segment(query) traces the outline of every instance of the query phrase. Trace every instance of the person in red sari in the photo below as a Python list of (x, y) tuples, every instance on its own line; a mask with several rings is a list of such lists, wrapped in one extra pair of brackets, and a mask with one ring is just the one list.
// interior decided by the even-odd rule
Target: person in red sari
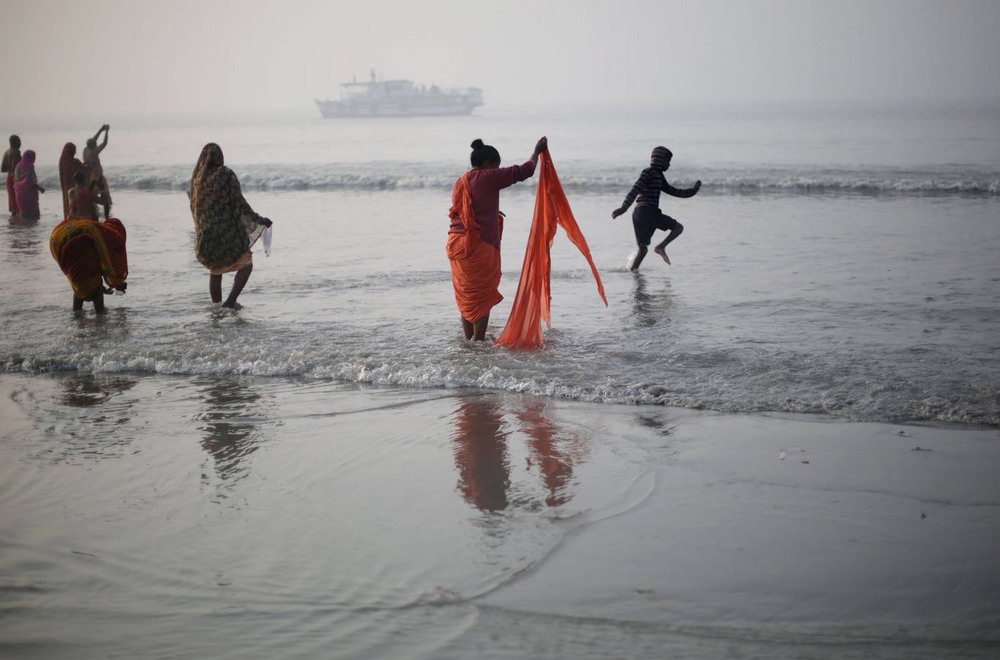
[(77, 150), (74, 143), (68, 142), (64, 146), (59, 162), (59, 174), (63, 200), (64, 219), (70, 218), (69, 191), (74, 186), (75, 174), (79, 171), (85, 171), (84, 165), (75, 155)]
[(452, 204), (449, 215), (451, 221), (446, 249), (450, 262), (457, 306), (460, 313), (463, 332), (466, 339), (485, 340), (491, 309), (503, 299), (498, 289), (501, 277), (500, 249), (502, 233), (502, 215), (499, 210), (499, 191), (531, 177), (534, 173), (539, 154), (547, 150), (547, 139), (543, 136), (537, 143), (530, 159), (522, 164), (501, 168), (499, 151), (479, 139), (472, 141), (471, 170), (458, 179), (453, 189)]
[(14, 171), (21, 158), (21, 153), (20, 151), (21, 141), (18, 135), (11, 135), (9, 139), (10, 148), (4, 153), (0, 167), (0, 172), (7, 173), (6, 182), (6, 187), (8, 198), (8, 204), (9, 212), (13, 215), (19, 215), (19, 209), (16, 200), (16, 196), (14, 188)]

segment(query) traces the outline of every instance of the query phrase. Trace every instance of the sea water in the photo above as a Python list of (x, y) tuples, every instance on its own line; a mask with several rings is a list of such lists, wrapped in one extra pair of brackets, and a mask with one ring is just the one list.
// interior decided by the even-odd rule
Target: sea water
[[(25, 146), (39, 152), (43, 217), (38, 223), (8, 222), (5, 231), (0, 366), (6, 372), (62, 371), (277, 376), (406, 387), (490, 389), (613, 404), (659, 404), (726, 411), (817, 412), (858, 420), (1000, 424), (1000, 262), (996, 258), (1000, 244), (1000, 108), (750, 109), (487, 109), (471, 117), (336, 121), (301, 115), (183, 123), (169, 119), (117, 122), (103, 159), (115, 200), (114, 212), (129, 227), (129, 293), (109, 301), (113, 312), (104, 319), (66, 317), (70, 292), (47, 252), (47, 238), (60, 210), (55, 165), (63, 142), (85, 138), (85, 127), (21, 130)], [(609, 307), (602, 306), (584, 260), (560, 234), (553, 245), (552, 325), (541, 353), (521, 353), (463, 343), (444, 253), (451, 185), (467, 168), (468, 143), (477, 136), (498, 147), (506, 164), (525, 161), (543, 134), (608, 291)], [(274, 221), (274, 252), (266, 259), (261, 247), (238, 315), (208, 311), (207, 277), (195, 262), (186, 188), (202, 144), (220, 143), (253, 208)], [(668, 180), (680, 188), (702, 180), (703, 190), (691, 200), (663, 196), (660, 207), (685, 225), (685, 233), (670, 246), (671, 267), (651, 254), (637, 274), (624, 267), (635, 246), (629, 215), (610, 218), (658, 143), (674, 149)], [(534, 202), (533, 180), (504, 191), (503, 301), (491, 315), (491, 332), (499, 335), (513, 300)]]
[[(55, 165), (64, 142), (80, 143), (95, 129), (85, 123), (16, 127), (26, 147), (37, 150), (43, 194), (40, 221), (6, 220), (0, 245), (0, 383), (6, 387), (1, 469), (0, 648), (22, 657), (561, 657), (654, 656), (668, 650), (679, 657), (828, 657), (831, 642), (843, 657), (932, 657), (970, 650), (951, 643), (977, 637), (976, 624), (935, 630), (935, 613), (873, 627), (826, 627), (821, 620), (767, 627), (765, 596), (753, 605), (762, 619), (719, 628), (722, 611), (697, 602), (680, 625), (637, 585), (638, 609), (607, 619), (524, 612), (490, 603), (488, 596), (534, 572), (578, 530), (634, 509), (658, 490), (676, 408), (723, 413), (815, 413), (823, 420), (935, 424), (978, 430), (1000, 424), (1000, 109), (996, 108), (484, 108), (469, 117), (334, 121), (304, 113), (226, 118), (111, 118), (112, 136), (103, 157), (118, 216), (128, 228), (129, 293), (107, 298), (108, 314), (71, 312), (71, 290), (47, 250), (61, 211)], [(444, 253), (452, 182), (467, 169), (468, 145), (477, 136), (498, 147), (506, 164), (524, 161), (542, 134), (608, 291), (605, 308), (586, 263), (560, 232), (552, 248), (552, 324), (541, 352), (519, 352), (463, 341)], [(209, 303), (207, 272), (197, 263), (186, 187), (201, 148), (219, 142), (253, 209), (275, 221), (271, 256), (258, 245), (253, 274), (235, 313)], [(678, 188), (704, 182), (693, 199), (662, 198), (661, 207), (686, 227), (669, 249), (670, 267), (651, 253), (637, 274), (624, 267), (635, 246), (629, 216), (610, 218), (659, 143), (675, 152), (668, 178)], [(490, 334), (499, 335), (513, 300), (536, 194), (533, 179), (504, 191), (503, 302), (492, 312)], [(874, 595), (858, 611), (878, 619), (884, 606)], [(948, 507), (984, 504), (956, 496)]]

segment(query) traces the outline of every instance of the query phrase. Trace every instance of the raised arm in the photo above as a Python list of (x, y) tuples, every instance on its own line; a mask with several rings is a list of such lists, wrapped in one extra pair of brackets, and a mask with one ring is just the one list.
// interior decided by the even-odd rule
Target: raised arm
[(110, 126), (106, 123), (98, 132), (95, 136), (95, 141), (102, 130), (104, 133), (104, 137), (103, 141), (97, 148), (97, 152), (100, 153), (107, 146), (109, 134)]
[(672, 186), (664, 179), (661, 188), (662, 191), (672, 196), (680, 198), (689, 198), (695, 195), (700, 189), (702, 183), (699, 179), (692, 188), (684, 189), (679, 189)]
[(537, 161), (537, 157), (534, 157), (522, 164), (488, 170), (485, 170), (483, 174), (497, 189), (503, 189), (529, 178), (533, 175), (536, 168)]
[(523, 181), (529, 178), (534, 174), (537, 164), (538, 156), (547, 150), (547, 138), (543, 137), (538, 140), (533, 151), (531, 158), (523, 164), (487, 170), (486, 174), (498, 189), (502, 189)]

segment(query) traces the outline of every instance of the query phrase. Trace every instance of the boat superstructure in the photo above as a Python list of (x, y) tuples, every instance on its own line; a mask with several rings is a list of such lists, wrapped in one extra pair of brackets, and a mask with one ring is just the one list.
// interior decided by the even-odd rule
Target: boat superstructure
[(316, 104), (323, 118), (352, 117), (394, 117), (448, 115), (469, 115), (474, 108), (483, 105), (482, 90), (475, 87), (456, 89), (442, 89), (435, 85), (428, 86), (416, 85), (410, 80), (378, 80), (373, 70), (370, 81), (362, 82), (354, 81), (340, 84), (340, 100), (315, 100)]

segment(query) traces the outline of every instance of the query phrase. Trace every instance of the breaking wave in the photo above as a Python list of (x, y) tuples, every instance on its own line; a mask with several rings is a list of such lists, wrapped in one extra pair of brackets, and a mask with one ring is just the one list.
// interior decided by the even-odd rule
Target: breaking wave
[(973, 425), (1000, 425), (1000, 393), (995, 383), (976, 375), (972, 368), (949, 378), (933, 378), (930, 371), (917, 377), (894, 366), (906, 358), (890, 355), (876, 361), (870, 356), (798, 354), (784, 352), (715, 350), (671, 355), (653, 371), (638, 369), (628, 355), (620, 352), (594, 357), (583, 349), (561, 359), (539, 359), (539, 355), (522, 355), (491, 346), (473, 347), (449, 346), (442, 350), (413, 350), (411, 345), (366, 341), (359, 336), (341, 338), (336, 348), (305, 340), (255, 338), (241, 341), (233, 335), (208, 342), (193, 340), (162, 346), (56, 346), (31, 354), (9, 355), (0, 360), (0, 373), (122, 373), (181, 376), (238, 376), (344, 382), (370, 386), (443, 389), (472, 388), (616, 405), (659, 405), (733, 413), (768, 412), (822, 414), (853, 420), (895, 423), (934, 422)]
[[(1000, 191), (1000, 171), (951, 165), (932, 168), (827, 168), (786, 166), (763, 168), (732, 167), (690, 168), (671, 182), (679, 186), (690, 185), (696, 175), (706, 185), (702, 193), (743, 194), (840, 194), (997, 195)], [(345, 190), (370, 191), (403, 189), (432, 189), (449, 190), (462, 171), (451, 163), (388, 162), (384, 163), (339, 163), (298, 165), (282, 164), (234, 166), (245, 189), (283, 191), (306, 190), (326, 191)], [(188, 190), (191, 171), (189, 166), (170, 166), (139, 165), (131, 167), (106, 167), (106, 174), (112, 188), (158, 191)], [(568, 163), (560, 165), (560, 178), (565, 188), (580, 193), (621, 193), (628, 190), (639, 171), (616, 167), (596, 170), (593, 163)], [(55, 171), (40, 169), (41, 185), (59, 187)]]

